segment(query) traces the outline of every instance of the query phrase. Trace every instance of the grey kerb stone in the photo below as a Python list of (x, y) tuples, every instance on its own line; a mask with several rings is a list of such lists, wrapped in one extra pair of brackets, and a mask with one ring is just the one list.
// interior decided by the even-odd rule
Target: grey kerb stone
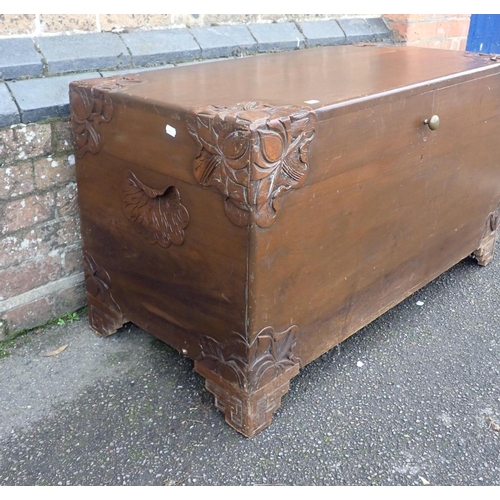
[(43, 67), (41, 56), (36, 50), (32, 40), (28, 38), (13, 38), (9, 39), (0, 39), (0, 78), (6, 80), (22, 77), (33, 76), (38, 76), (42, 73)]
[(201, 49), (187, 29), (170, 29), (168, 30), (160, 30), (144, 31), (122, 34), (122, 39), (131, 52), (134, 65), (162, 64), (195, 59), (201, 57)]
[(252, 34), (257, 41), (258, 45), (258, 51), (263, 52), (277, 50), (292, 50), (305, 47), (305, 43), (303, 35), (298, 30), (294, 23), (264, 23), (262, 24), (251, 24), (248, 26)]
[(191, 32), (202, 49), (202, 54), (203, 58), (210, 58), (236, 56), (244, 54), (255, 53), (257, 50), (257, 43), (246, 26), (242, 25), (232, 25), (228, 26), (221, 26), (199, 27), (191, 28)]
[(36, 41), (46, 61), (49, 73), (60, 73), (80, 71), (117, 68), (131, 65), (131, 57), (124, 43), (118, 35), (107, 33), (93, 33), (80, 35), (40, 37)]
[(339, 19), (338, 21), (340, 26), (345, 33), (347, 38), (347, 43), (354, 43), (367, 42), (377, 39), (373, 32), (369, 24), (363, 19)]
[(301, 22), (299, 25), (301, 30), (305, 37), (308, 47), (316, 46), (346, 44), (346, 37), (336, 20), (329, 20), (327, 21), (311, 21)]
[(76, 80), (92, 78), (100, 78), (100, 73), (85, 73), (83, 74), (75, 74), (64, 76), (20, 81), (9, 83), (10, 88), (21, 110), (21, 119), (23, 123), (27, 123), (39, 121), (54, 117), (69, 115), (69, 83)]
[(16, 105), (11, 96), (7, 87), (4, 83), (0, 83), (0, 127), (5, 127), (10, 125), (15, 124), (20, 122), (20, 118), (18, 110)]

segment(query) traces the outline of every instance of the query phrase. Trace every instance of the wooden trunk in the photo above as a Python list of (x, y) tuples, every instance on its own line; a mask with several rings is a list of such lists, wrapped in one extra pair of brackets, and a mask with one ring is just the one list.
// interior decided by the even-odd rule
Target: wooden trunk
[(343, 46), (258, 56), (71, 83), (70, 94), (90, 323), (100, 334), (109, 335), (129, 320), (191, 358), (229, 424), (249, 438), (269, 425), (291, 378), (303, 367), (471, 253), (485, 266), (492, 258), (499, 218), (500, 185), (500, 64), (490, 57), (448, 51), (407, 47)]

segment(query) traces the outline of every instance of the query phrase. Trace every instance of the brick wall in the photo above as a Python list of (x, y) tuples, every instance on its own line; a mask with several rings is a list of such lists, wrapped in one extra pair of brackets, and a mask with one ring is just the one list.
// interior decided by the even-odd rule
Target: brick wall
[(78, 213), (76, 202), (76, 185), (74, 177), (74, 159), (67, 120), (54, 122), (14, 126), (0, 130), (0, 339), (21, 329), (37, 326), (52, 318), (82, 307), (85, 303), (82, 283), (81, 260), (81, 250)]
[(384, 14), (383, 16), (390, 28), (394, 30), (399, 36), (400, 42), (409, 45), (434, 48), (457, 50), (465, 50), (470, 21), (470, 14)]

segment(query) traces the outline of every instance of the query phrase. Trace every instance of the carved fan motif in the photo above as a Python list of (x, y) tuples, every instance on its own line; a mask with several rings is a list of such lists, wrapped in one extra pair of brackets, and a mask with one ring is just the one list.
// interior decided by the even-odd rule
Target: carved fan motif
[(301, 187), (305, 181), (308, 170), (308, 147), (315, 134), (316, 117), (312, 109), (293, 106), (274, 107), (264, 103), (249, 102), (237, 104), (230, 108), (211, 106), (193, 110), (193, 114), (188, 118), (188, 131), (200, 147), (200, 151), (193, 164), (193, 172), (196, 179), (202, 186), (214, 186), (225, 196), (225, 210), (228, 217), (236, 225), (245, 226), (254, 221), (261, 227), (268, 227), (273, 224), (278, 208), (277, 200), (287, 191)]
[(163, 247), (168, 247), (172, 244), (180, 246), (184, 241), (184, 229), (188, 226), (189, 216), (187, 209), (182, 205), (179, 192), (173, 185), (162, 190), (155, 190), (141, 182), (131, 171), (122, 190), (122, 207), (125, 214), (136, 230), (151, 244), (157, 243)]
[[(222, 344), (211, 338), (202, 338), (202, 355), (199, 362), (215, 373), (244, 390), (253, 391), (279, 375), (289, 368), (301, 362), (293, 353), (297, 340), (298, 327), (294, 325), (283, 332), (277, 332), (271, 327), (267, 327), (260, 331), (252, 342), (248, 343), (243, 337), (226, 344)], [(244, 355), (238, 354), (234, 344), (243, 344)]]

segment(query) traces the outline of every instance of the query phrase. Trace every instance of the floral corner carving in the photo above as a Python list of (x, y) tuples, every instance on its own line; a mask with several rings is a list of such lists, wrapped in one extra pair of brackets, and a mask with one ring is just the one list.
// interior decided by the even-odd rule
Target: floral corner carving
[(146, 241), (151, 244), (157, 244), (166, 248), (172, 244), (179, 246), (183, 244), (185, 236), (184, 230), (189, 222), (189, 214), (186, 208), (181, 202), (180, 194), (177, 188), (172, 185), (161, 190), (155, 190), (141, 182), (134, 173), (128, 170), (128, 176), (122, 189), (122, 208), (125, 215), (137, 232), (143, 235)]
[(126, 75), (78, 81), (71, 84), (69, 95), (71, 128), (76, 157), (81, 158), (88, 152), (96, 154), (101, 150), (102, 142), (99, 132), (100, 124), (109, 122), (112, 118), (113, 112), (113, 105), (108, 93), (114, 90), (126, 88), (142, 82), (136, 75)]
[(300, 188), (305, 182), (309, 168), (308, 152), (310, 144), (314, 137), (317, 118), (312, 108), (293, 106), (274, 106), (257, 102), (246, 102), (230, 107), (210, 106), (194, 109), (188, 117), (188, 131), (200, 149), (193, 163), (193, 173), (199, 184), (217, 188), (225, 198), (224, 207), (229, 220), (239, 226), (247, 226), (253, 222), (263, 228), (269, 227), (274, 223), (278, 209), (279, 198), (291, 190)]
[(500, 225), (500, 206), (499, 206), (487, 216), (485, 226), (477, 249), (473, 254), (479, 265), (484, 266), (488, 265), (493, 260), (496, 242)]
[(282, 332), (277, 332), (271, 327), (267, 327), (261, 330), (251, 343), (239, 335), (236, 341), (223, 344), (209, 337), (203, 338), (201, 343), (202, 351), (198, 363), (242, 390), (249, 393), (254, 392), (289, 369), (300, 365), (300, 359), (293, 354), (297, 341), (298, 326), (294, 325)]
[(124, 321), (121, 309), (114, 299), (110, 290), (111, 280), (109, 275), (105, 269), (98, 265), (92, 256), (88, 252), (84, 252), (83, 262), (85, 281), (89, 305), (89, 318), (90, 326), (102, 335), (109, 335), (113, 333), (124, 324)]

